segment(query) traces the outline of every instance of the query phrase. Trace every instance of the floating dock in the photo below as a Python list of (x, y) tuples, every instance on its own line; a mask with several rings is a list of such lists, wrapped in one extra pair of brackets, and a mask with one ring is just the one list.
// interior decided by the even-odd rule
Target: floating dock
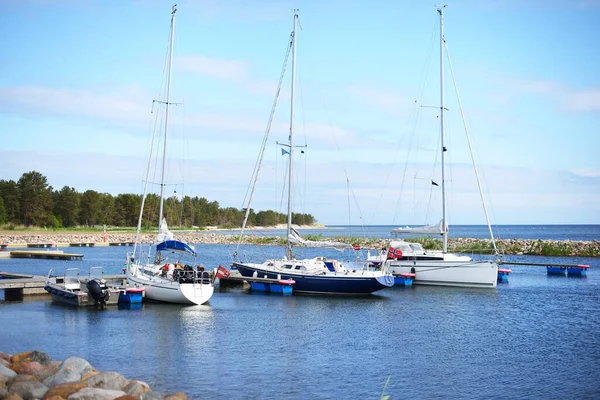
[(28, 250), (17, 250), (13, 251), (10, 251), (10, 258), (26, 258), (43, 259), (66, 260), (80, 260), (83, 258), (83, 254), (64, 253), (62, 250), (31, 251)]
[(238, 284), (242, 284), (246, 282), (250, 285), (251, 291), (257, 292), (281, 294), (286, 295), (291, 295), (293, 291), (293, 286), (296, 282), (292, 280), (276, 279), (253, 277), (249, 277), (231, 275), (226, 278), (220, 278), (220, 283), (224, 286), (232, 286)]
[[(546, 267), (548, 275), (577, 276), (587, 276), (587, 272), (590, 267), (589, 265), (581, 264), (552, 263), (542, 263), (520, 262), (507, 262), (503, 261), (498, 264), (530, 266), (537, 266)], [(499, 280), (500, 278), (500, 268), (499, 270)]]
[(502, 269), (498, 268), (497, 282), (504, 283), (508, 282), (508, 279), (509, 275), (512, 271), (513, 270), (507, 269)]
[(413, 283), (413, 281), (416, 275), (415, 273), (403, 273), (398, 275), (394, 275), (394, 286), (400, 286), (411, 287)]

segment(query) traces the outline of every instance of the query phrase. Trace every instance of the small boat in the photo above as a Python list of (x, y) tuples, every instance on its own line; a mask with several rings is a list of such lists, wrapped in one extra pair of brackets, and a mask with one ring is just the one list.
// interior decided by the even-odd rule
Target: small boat
[[(293, 245), (301, 245), (307, 247), (335, 248), (340, 250), (352, 248), (352, 245), (330, 241), (315, 241), (303, 239), (298, 232), (292, 228), (292, 208), (293, 166), (292, 161), (295, 147), (293, 142), (294, 124), (294, 84), (296, 64), (296, 28), (298, 21), (298, 14), (294, 12), (294, 26), (288, 50), (292, 55), (291, 99), (289, 141), (281, 152), (288, 155), (288, 190), (287, 239), (286, 256), (282, 259), (272, 259), (259, 263), (254, 263), (237, 260), (233, 262), (232, 267), (236, 268), (244, 277), (255, 277), (294, 281), (293, 293), (324, 294), (365, 295), (394, 285), (394, 278), (384, 265), (374, 269), (371, 262), (341, 262), (337, 260), (329, 260), (324, 257), (317, 257), (309, 259), (296, 259), (292, 251)], [(248, 214), (251, 207), (248, 205), (242, 229), (244, 229)]]
[(108, 286), (105, 281), (103, 267), (91, 267), (88, 273), (88, 278), (81, 280), (79, 268), (67, 268), (62, 277), (57, 276), (53, 276), (54, 269), (50, 269), (44, 288), (47, 292), (52, 295), (54, 301), (79, 307), (90, 306), (94, 306), (102, 308), (107, 305), (116, 305), (118, 300), (121, 289), (118, 287)]

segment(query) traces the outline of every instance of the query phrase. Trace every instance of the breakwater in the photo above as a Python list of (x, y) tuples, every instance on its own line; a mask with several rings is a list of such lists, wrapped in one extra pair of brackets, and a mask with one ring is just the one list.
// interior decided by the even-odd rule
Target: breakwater
[[(572, 256), (589, 257), (600, 257), (600, 242), (596, 240), (588, 241), (557, 240), (511, 239), (500, 239), (495, 241), (500, 253), (514, 255)], [(5, 244), (9, 246), (34, 243), (69, 244), (74, 243), (104, 243), (103, 233), (24, 233), (0, 234), (0, 245)], [(449, 238), (449, 251), (454, 252), (488, 254), (493, 252), (491, 241), (484, 239), (462, 238)], [(238, 242), (240, 235), (215, 233), (192, 234), (175, 232), (175, 238), (198, 244), (234, 244)], [(389, 245), (390, 239), (371, 239), (351, 237), (335, 237), (327, 239), (358, 245), (364, 248), (380, 249)], [(267, 245), (277, 245), (284, 244), (284, 238), (275, 236), (247, 235), (242, 238), (242, 244)], [(126, 243), (135, 241), (135, 233), (108, 233), (106, 243)], [(442, 249), (441, 239), (433, 238), (413, 238), (405, 240), (420, 242), (427, 249)], [(152, 243), (155, 237), (154, 233), (140, 234), (140, 243)], [(307, 237), (311, 239), (319, 239), (319, 237)]]
[(111, 399), (187, 400), (188, 396), (181, 392), (166, 395), (153, 391), (148, 384), (142, 381), (128, 379), (116, 372), (101, 372), (97, 370), (85, 359), (74, 356), (61, 362), (52, 360), (48, 354), (35, 350), (12, 355), (0, 352), (0, 399), (46, 399), (51, 400)]

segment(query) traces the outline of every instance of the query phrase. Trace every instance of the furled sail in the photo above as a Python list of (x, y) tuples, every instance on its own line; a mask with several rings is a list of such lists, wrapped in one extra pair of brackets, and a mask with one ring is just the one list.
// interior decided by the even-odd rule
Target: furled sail
[(346, 243), (331, 241), (316, 241), (304, 239), (301, 236), (294, 228), (291, 228), (291, 232), (288, 237), (290, 242), (297, 245), (301, 245), (307, 247), (329, 248), (333, 248), (337, 250), (342, 251), (348, 248), (352, 248), (352, 245)]
[(443, 230), (443, 221), (441, 221), (436, 225), (429, 225), (413, 227), (406, 227), (402, 228), (402, 227), (392, 229), (391, 233), (395, 236), (402, 234), (435, 234), (442, 235), (447, 232), (447, 227)]
[(160, 224), (160, 226), (155, 242), (157, 251), (163, 251), (168, 250), (185, 252), (189, 253), (194, 256), (196, 256), (195, 247), (182, 241), (175, 240), (172, 231), (171, 233), (168, 229), (167, 223), (165, 218), (163, 218)]

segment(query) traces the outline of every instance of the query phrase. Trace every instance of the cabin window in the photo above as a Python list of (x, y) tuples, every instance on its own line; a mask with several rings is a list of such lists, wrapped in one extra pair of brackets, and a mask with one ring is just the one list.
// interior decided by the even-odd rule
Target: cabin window
[(285, 269), (292, 269), (292, 267), (294, 266), (290, 265), (287, 264), (282, 267)]

